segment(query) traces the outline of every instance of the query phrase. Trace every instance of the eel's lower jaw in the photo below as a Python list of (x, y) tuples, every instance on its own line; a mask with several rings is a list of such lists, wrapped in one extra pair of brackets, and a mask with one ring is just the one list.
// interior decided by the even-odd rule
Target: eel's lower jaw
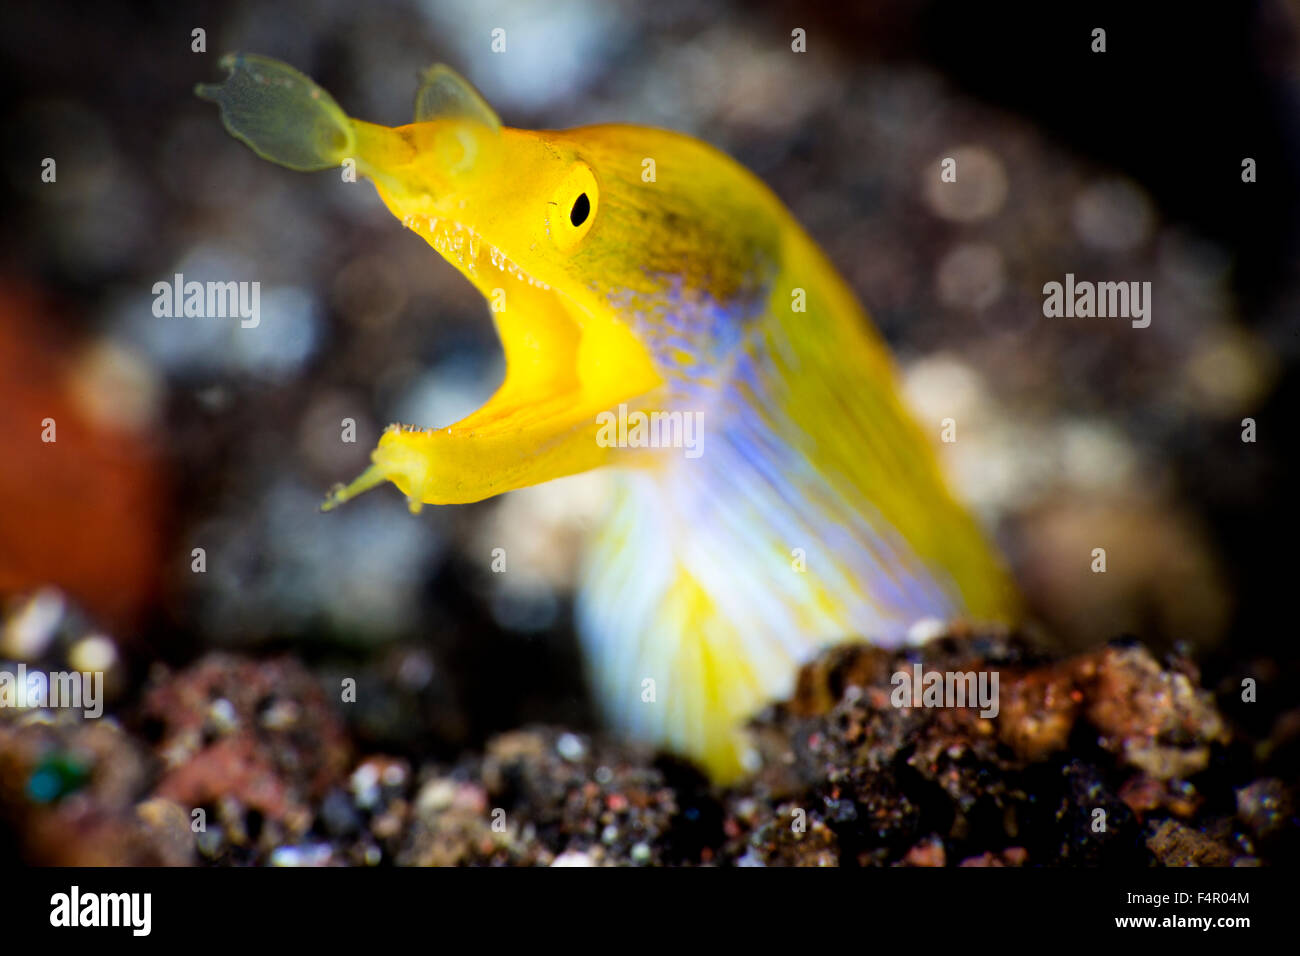
[(413, 433), (419, 431), (411, 426), (390, 425), (372, 453), (372, 463), (355, 479), (348, 484), (339, 483), (330, 490), (321, 506), (321, 512), (328, 512), (387, 481), (392, 481), (407, 498), (409, 509), (415, 515), (421, 511), (424, 501), (420, 495), (428, 480), (429, 462), (416, 450), (407, 446), (385, 441), (385, 437), (392, 433)]
[[(383, 483), (388, 478), (378, 465), (372, 464), (359, 476), (350, 483), (338, 483), (330, 489), (320, 507), (321, 512), (329, 512), (357, 496)], [(419, 511), (414, 506), (412, 511)]]
[(608, 367), (589, 377), (571, 376), (567, 381), (538, 379), (528, 374), (507, 374), (506, 381), (483, 407), (451, 426), (433, 430), (392, 424), (385, 430), (371, 455), (371, 465), (351, 483), (334, 487), (321, 506), (326, 512), (389, 480), (405, 495), (412, 514), (420, 511), (423, 504), (465, 504), (592, 469), (607, 463), (616, 452), (601, 436), (600, 414), (625, 402), (637, 402), (657, 390), (658, 381), (642, 381), (636, 389), (627, 386), (636, 379), (614, 375)]

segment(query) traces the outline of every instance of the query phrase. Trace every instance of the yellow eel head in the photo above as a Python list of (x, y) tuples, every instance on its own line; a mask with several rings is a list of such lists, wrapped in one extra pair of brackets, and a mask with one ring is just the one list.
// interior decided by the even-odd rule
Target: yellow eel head
[[(624, 406), (633, 411), (664, 407), (675, 380), (706, 378), (707, 353), (720, 342), (718, 327), (735, 311), (760, 310), (764, 278), (754, 263), (775, 261), (775, 247), (763, 248), (758, 224), (772, 217), (751, 209), (747, 191), (763, 187), (718, 152), (679, 134), (632, 126), (601, 126), (561, 132), (506, 129), (472, 86), (445, 65), (426, 70), (416, 97), (415, 123), (393, 129), (351, 119), (311, 80), (282, 62), (250, 55), (229, 55), (220, 62), (231, 74), (222, 85), (199, 85), (197, 95), (218, 103), (227, 129), (266, 159), (300, 170), (341, 168), (371, 179), (391, 212), (464, 274), (487, 299), (505, 353), (507, 373), (500, 388), (481, 409), (446, 429), (391, 425), (372, 454), (372, 466), (348, 486), (336, 488), (324, 504), (327, 510), (388, 479), (405, 494), (411, 506), (469, 502), (601, 465), (622, 452), (599, 440), (598, 416)], [(707, 318), (679, 328), (673, 321), (686, 313)]]

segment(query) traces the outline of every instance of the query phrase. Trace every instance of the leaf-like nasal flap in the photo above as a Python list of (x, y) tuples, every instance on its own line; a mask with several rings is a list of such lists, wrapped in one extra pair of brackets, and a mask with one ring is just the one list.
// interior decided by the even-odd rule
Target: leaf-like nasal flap
[(459, 120), (473, 123), (493, 132), (501, 130), (501, 120), (474, 87), (450, 67), (443, 64), (436, 64), (423, 71), (415, 102), (415, 119), (417, 123), (439, 120)]
[(306, 76), (288, 65), (270, 58), (248, 54), (226, 54), (218, 64), (230, 74), (222, 84), (198, 84), (194, 90), (198, 96), (219, 105), (224, 126), (231, 134), (245, 143), (264, 159), (300, 171), (315, 171), (337, 166), (355, 151), (355, 135), (352, 123), (331, 96)]

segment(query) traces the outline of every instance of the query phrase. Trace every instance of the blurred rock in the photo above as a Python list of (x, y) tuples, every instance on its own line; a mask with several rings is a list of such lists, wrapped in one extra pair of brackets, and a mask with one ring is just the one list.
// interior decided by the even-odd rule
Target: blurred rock
[(157, 674), (143, 704), (143, 716), (157, 737), (155, 748), (165, 767), (154, 793), (190, 810), (203, 809), (209, 822), (219, 822), (234, 845), (257, 841), (264, 827), (272, 834), (273, 843), (296, 840), (308, 831), (315, 817), (314, 804), (343, 781), (352, 753), (340, 721), (317, 681), (299, 665), (289, 660), (255, 662), (222, 655), (211, 655), (177, 675)]
[(146, 746), (107, 721), (16, 723), (0, 719), (0, 852), (6, 846), (24, 862), (50, 866), (114, 866), (187, 865), (193, 857), (187, 822), (155, 806), (140, 811), (134, 802), (146, 791), (151, 763)]
[[(105, 359), (78, 362), (76, 346), (52, 331), (54, 310), (27, 288), (0, 280), (0, 435), (6, 436), (5, 451), (0, 457), (0, 530), (0, 595), (31, 591), (50, 584), (62, 588), (103, 619), (118, 624), (133, 624), (155, 595), (162, 549), (162, 525), (168, 510), (163, 493), (164, 479), (156, 447), (136, 426), (147, 421), (153, 397), (137, 398), (131, 386), (118, 393), (123, 375), (130, 380), (136, 373), (105, 367)], [(103, 406), (122, 402), (120, 415)]]
[[(1012, 634), (951, 632), (913, 652), (893, 653), (858, 643), (832, 648), (803, 668), (792, 699), (769, 708), (752, 723), (763, 765), (754, 778), (721, 792), (684, 764), (570, 730), (532, 727), (501, 734), (450, 764), (413, 765), (400, 757), (371, 752), (358, 761), (318, 683), (296, 664), (211, 655), (185, 671), (155, 674), (140, 716), (153, 749), (105, 722), (0, 722), (0, 833), (21, 834), (16, 851), (29, 862), (103, 862), (319, 865), (556, 865), (917, 866), (1128, 865), (1224, 865), (1291, 860), (1296, 852), (1293, 788), (1276, 779), (1238, 780), (1246, 765), (1207, 759), (1208, 750), (1231, 745), (1234, 737), (1185, 661), (1161, 666), (1140, 646), (1126, 644), (1055, 661)], [(998, 671), (1000, 712), (983, 719), (975, 707), (895, 707), (894, 675), (919, 663), (928, 671)], [(1239, 824), (1213, 810), (1235, 797)]]
[(1192, 866), (1228, 866), (1233, 864), (1234, 856), (1230, 849), (1200, 832), (1174, 820), (1165, 820), (1158, 825), (1146, 842), (1162, 865), (1179, 867)]

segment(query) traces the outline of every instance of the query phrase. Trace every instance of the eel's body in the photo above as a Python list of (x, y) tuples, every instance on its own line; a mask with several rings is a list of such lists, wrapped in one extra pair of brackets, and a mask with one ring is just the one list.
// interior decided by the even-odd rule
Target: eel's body
[[(578, 601), (579, 627), (597, 694), (613, 726), (694, 758), (724, 781), (746, 768), (745, 718), (790, 690), (798, 664), (824, 645), (855, 636), (896, 645), (920, 619), (1010, 621), (1016, 614), (1015, 590), (975, 524), (948, 492), (928, 443), (900, 402), (889, 354), (845, 283), (778, 199), (742, 166), (696, 139), (655, 129), (617, 125), (539, 132), (505, 129), (473, 90), (446, 67), (430, 69), (417, 97), (417, 123), (392, 130), (350, 119), (311, 81), (274, 60), (228, 57), (229, 81), (198, 92), (220, 103), (227, 128), (266, 158), (297, 169), (323, 169), (354, 161), (394, 213), (461, 271), (489, 301), (506, 356), (506, 381), (483, 408), (446, 430), (393, 427), (383, 435), (366, 473), (330, 498), (329, 507), (388, 479), (418, 505), (466, 502), (600, 466), (622, 465), (616, 505), (589, 550)], [(691, 448), (611, 445), (608, 415), (659, 414), (687, 427)]]

